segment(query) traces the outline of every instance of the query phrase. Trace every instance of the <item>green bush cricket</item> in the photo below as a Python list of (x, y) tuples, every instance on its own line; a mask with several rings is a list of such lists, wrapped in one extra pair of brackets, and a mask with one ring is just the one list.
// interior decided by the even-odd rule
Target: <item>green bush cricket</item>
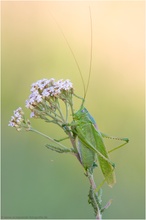
[[(91, 73), (92, 59), (92, 19), (90, 7), (89, 8), (90, 16), (91, 38), (90, 49), (91, 47), (90, 56), (90, 62), (87, 87), (85, 89), (85, 85), (83, 76), (79, 65), (77, 61), (73, 51), (64, 33), (61, 28), (56, 21), (55, 19), (55, 21), (61, 32), (70, 50), (75, 62), (82, 80), (84, 91), (84, 98), (78, 97), (77, 95), (73, 94), (76, 98), (82, 99), (82, 103), (80, 109), (75, 113), (73, 113), (73, 122), (69, 125), (67, 126), (71, 126), (74, 137), (78, 139), (78, 147), (77, 147), (80, 160), (85, 170), (92, 168), (93, 168), (96, 157), (97, 155), (100, 166), (100, 167), (108, 185), (112, 187), (114, 185), (115, 181), (114, 167), (115, 165), (109, 159), (109, 153), (123, 146), (129, 142), (128, 138), (122, 138), (112, 137), (100, 132), (93, 117), (92, 117), (88, 111), (84, 106), (84, 104), (89, 84), (90, 80)], [(125, 141), (125, 143), (107, 152), (103, 139), (103, 138), (107, 138)], [(64, 127), (65, 129), (65, 124)]]

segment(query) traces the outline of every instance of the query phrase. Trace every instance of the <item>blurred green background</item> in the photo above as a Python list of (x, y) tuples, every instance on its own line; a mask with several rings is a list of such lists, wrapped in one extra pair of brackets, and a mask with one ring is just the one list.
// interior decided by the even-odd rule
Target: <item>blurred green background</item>
[[(111, 190), (105, 183), (103, 194), (103, 205), (112, 197), (113, 202), (110, 208), (105, 212), (103, 217), (109, 219), (144, 219), (144, 119), (144, 1), (117, 1), (63, 2), (36, 1), (28, 2), (9, 1), (2, 3), (2, 218), (59, 218), (94, 218), (92, 207), (88, 204), (87, 199), (89, 184), (79, 163), (72, 155), (60, 154), (47, 150), (44, 146), (47, 142), (44, 138), (30, 132), (19, 132), (7, 126), (13, 112), (17, 107), (22, 106), (28, 118), (30, 113), (28, 109), (24, 108), (25, 102), (29, 95), (30, 85), (34, 82), (43, 78), (70, 79), (74, 85), (76, 94), (83, 96), (83, 86), (76, 65), (58, 26), (56, 24), (54, 17), (61, 27), (75, 54), (87, 84), (90, 55), (90, 27), (89, 4), (91, 8), (93, 28), (93, 54), (92, 73), (85, 105), (97, 122), (99, 129), (103, 132), (111, 135), (130, 138), (130, 143), (124, 147), (112, 153), (111, 158), (116, 164), (117, 183)], [(63, 137), (62, 131), (55, 127), (39, 120), (32, 119), (32, 126), (52, 137)], [(119, 144), (119, 142), (106, 140), (106, 144), (108, 149)], [(79, 102), (75, 102), (75, 108), (79, 109)], [(97, 170), (96, 181), (100, 183)]]

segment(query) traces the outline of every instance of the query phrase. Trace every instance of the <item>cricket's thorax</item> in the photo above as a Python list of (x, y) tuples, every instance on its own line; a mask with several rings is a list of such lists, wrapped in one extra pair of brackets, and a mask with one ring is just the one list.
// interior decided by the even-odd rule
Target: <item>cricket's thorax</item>
[(94, 126), (98, 131), (98, 128), (96, 122), (93, 117), (92, 117), (88, 111), (85, 107), (81, 107), (74, 115), (74, 120), (80, 122), (78, 123), (82, 125), (86, 124), (90, 124), (90, 123), (94, 125)]

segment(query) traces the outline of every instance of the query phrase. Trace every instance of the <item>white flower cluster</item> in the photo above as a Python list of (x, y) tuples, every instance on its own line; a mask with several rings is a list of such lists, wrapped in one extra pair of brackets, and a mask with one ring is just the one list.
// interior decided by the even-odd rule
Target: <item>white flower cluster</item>
[(9, 122), (8, 126), (14, 127), (17, 128), (15, 129), (19, 131), (20, 129), (21, 131), (21, 124), (24, 119), (23, 116), (24, 114), (21, 107), (20, 107), (14, 111), (14, 116), (11, 116), (11, 120)]
[(39, 80), (36, 82), (32, 84), (31, 89), (31, 93), (28, 100), (26, 100), (26, 107), (32, 110), (34, 107), (38, 105), (38, 103), (42, 103), (43, 100), (49, 100), (49, 98), (58, 98), (63, 99), (64, 95), (68, 94), (69, 92), (72, 93), (73, 89), (72, 82), (71, 84), (70, 80), (65, 80), (63, 81), (62, 79), (58, 81), (55, 82), (55, 79), (53, 78), (49, 79), (43, 79)]

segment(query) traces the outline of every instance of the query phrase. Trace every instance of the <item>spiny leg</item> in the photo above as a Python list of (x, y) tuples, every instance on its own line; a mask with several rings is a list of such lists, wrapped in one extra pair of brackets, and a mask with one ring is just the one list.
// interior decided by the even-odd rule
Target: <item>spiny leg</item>
[(128, 144), (129, 140), (128, 138), (121, 138), (113, 136), (110, 136), (101, 132), (100, 132), (103, 138), (116, 139), (114, 140), (126, 141)]
[(117, 140), (124, 141), (126, 142), (108, 151), (108, 153), (110, 153), (122, 147), (128, 143), (129, 141), (129, 139), (127, 138), (122, 138), (110, 136), (103, 133), (101, 133), (101, 134), (103, 138), (107, 138)]

